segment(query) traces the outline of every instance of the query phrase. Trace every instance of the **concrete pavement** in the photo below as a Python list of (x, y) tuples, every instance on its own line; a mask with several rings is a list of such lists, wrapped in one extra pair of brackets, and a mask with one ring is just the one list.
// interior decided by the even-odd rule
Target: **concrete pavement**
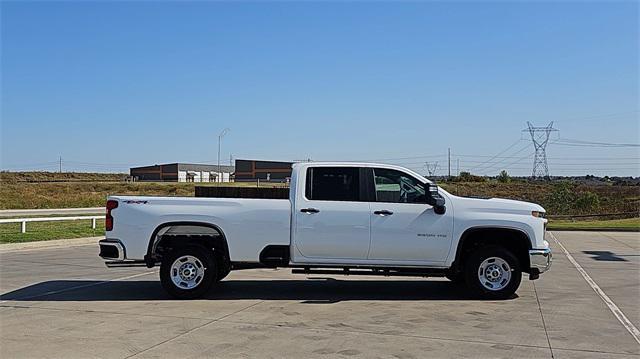
[[(235, 271), (203, 300), (179, 301), (168, 299), (157, 279), (157, 269), (135, 268), (106, 269), (97, 256), (97, 245), (0, 252), (0, 344), (0, 357), (100, 357), (104, 358), (219, 357), (387, 357), (403, 358), (444, 357), (640, 358), (640, 346), (552, 240), (548, 238), (555, 250), (553, 268), (538, 281), (524, 280), (516, 298), (504, 301), (478, 301), (467, 298), (462, 289), (443, 279), (318, 276), (291, 275), (289, 269)], [(637, 233), (555, 232), (555, 236), (636, 327), (640, 326), (640, 309), (637, 298), (640, 293), (640, 240)]]

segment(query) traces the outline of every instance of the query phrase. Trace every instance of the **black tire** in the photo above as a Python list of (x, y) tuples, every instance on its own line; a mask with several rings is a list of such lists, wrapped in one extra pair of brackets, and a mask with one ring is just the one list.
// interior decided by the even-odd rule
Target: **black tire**
[(221, 281), (223, 279), (228, 276), (231, 271), (231, 266), (229, 260), (220, 253), (215, 250), (214, 251), (214, 255), (215, 261), (217, 268), (217, 276), (215, 280), (217, 282)]
[(452, 282), (456, 284), (463, 284), (465, 281), (465, 277), (464, 272), (449, 272), (444, 276)]
[[(484, 299), (506, 299), (511, 298), (518, 288), (521, 282), (522, 277), (522, 273), (519, 261), (509, 250), (498, 246), (481, 247), (469, 254), (466, 260), (465, 265), (464, 275), (467, 286), (473, 296)], [(489, 265), (494, 264), (499, 264), (499, 261), (492, 262), (491, 257), (498, 258), (505, 262), (510, 273), (509, 279), (501, 277), (504, 282), (492, 282), (486, 279), (484, 285), (480, 278), (481, 273), (480, 268), (481, 264), (487, 260)], [(495, 286), (497, 289), (488, 289), (488, 286)], [(504, 267), (498, 268), (505, 272)], [(488, 272), (483, 274), (487, 275)]]
[[(201, 246), (186, 246), (176, 248), (163, 258), (160, 269), (160, 277), (161, 283), (166, 292), (176, 299), (192, 299), (200, 297), (208, 292), (217, 277), (217, 267), (213, 256), (213, 252)], [(198, 261), (197, 263), (204, 268), (203, 273), (198, 281), (197, 274), (194, 280), (198, 282), (191, 288), (184, 288), (174, 283), (171, 272), (171, 268), (175, 261), (184, 256), (190, 256), (195, 257)]]
[(226, 267), (228, 268), (223, 268), (218, 271), (218, 275), (216, 279), (216, 281), (220, 281), (226, 277), (227, 277), (230, 272), (231, 272), (230, 268)]

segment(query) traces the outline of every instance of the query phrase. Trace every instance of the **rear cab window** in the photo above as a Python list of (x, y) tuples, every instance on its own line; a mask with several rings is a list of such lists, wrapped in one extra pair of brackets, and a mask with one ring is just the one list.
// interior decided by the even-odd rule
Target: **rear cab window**
[(360, 168), (356, 167), (311, 167), (307, 169), (306, 180), (305, 196), (307, 200), (330, 201), (360, 201), (364, 198), (362, 185), (362, 172)]

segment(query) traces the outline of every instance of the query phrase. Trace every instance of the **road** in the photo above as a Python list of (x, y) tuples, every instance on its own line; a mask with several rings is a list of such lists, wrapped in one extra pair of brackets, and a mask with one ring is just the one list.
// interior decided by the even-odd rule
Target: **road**
[[(203, 300), (181, 301), (168, 299), (157, 281), (157, 269), (135, 268), (106, 269), (99, 259), (95, 245), (0, 252), (0, 357), (128, 358), (239, 357), (345, 357), (358, 358), (381, 357), (410, 358), (439, 357), (632, 358), (640, 358), (640, 345), (602, 297), (603, 292), (634, 328), (640, 327), (640, 238), (634, 233), (554, 232), (555, 237), (570, 254), (572, 261), (549, 235), (555, 254), (552, 270), (537, 281), (524, 280), (516, 298), (503, 301), (481, 301), (468, 299), (462, 290), (444, 279), (305, 276), (291, 275), (289, 269), (235, 271)], [(602, 293), (598, 294), (591, 286), (595, 284)], [(577, 267), (591, 279), (591, 285)]]
[(0, 218), (5, 217), (36, 216), (59, 215), (69, 215), (92, 214), (101, 214), (105, 212), (105, 207), (93, 207), (91, 208), (73, 208), (51, 209), (22, 209), (0, 210)]

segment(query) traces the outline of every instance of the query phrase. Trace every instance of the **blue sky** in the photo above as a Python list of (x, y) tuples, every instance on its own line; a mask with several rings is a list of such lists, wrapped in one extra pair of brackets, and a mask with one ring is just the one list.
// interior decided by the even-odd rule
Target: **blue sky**
[[(3, 169), (56, 169), (59, 155), (66, 170), (126, 171), (129, 165), (174, 162), (216, 162), (218, 133), (227, 126), (232, 130), (223, 140), (222, 157), (286, 160), (380, 160), (401, 164), (424, 172), (423, 161), (439, 162), (439, 174), (445, 173), (447, 148), (452, 148), (454, 168), (480, 173), (495, 174), (505, 167), (512, 174), (529, 175), (533, 148), (521, 131), (528, 121), (543, 126), (553, 120), (561, 138), (595, 142), (635, 144), (639, 143), (638, 2), (518, 2), (304, 3), (144, 2), (2, 2), (2, 106), (1, 161)], [(551, 174), (640, 175), (638, 147), (577, 146), (555, 143), (548, 147)]]

